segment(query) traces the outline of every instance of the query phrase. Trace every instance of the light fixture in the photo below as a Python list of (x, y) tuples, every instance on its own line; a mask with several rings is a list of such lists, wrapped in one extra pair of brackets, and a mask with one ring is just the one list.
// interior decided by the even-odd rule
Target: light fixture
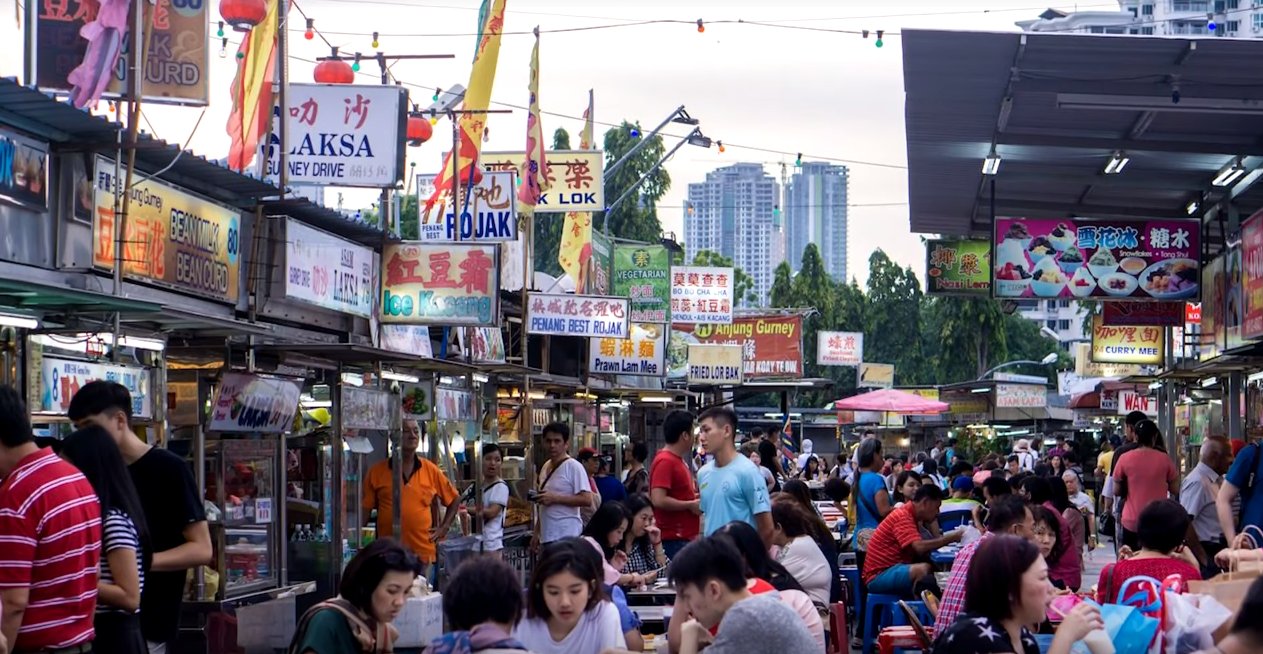
[(985, 175), (997, 175), (1000, 165), (1001, 159), (994, 147), (983, 161), (982, 172)]
[(384, 370), (381, 374), (382, 379), (385, 380), (396, 381), (404, 383), (417, 383), (421, 380), (417, 376), (398, 373), (392, 371)]
[(1126, 165), (1130, 162), (1130, 158), (1125, 155), (1122, 151), (1116, 151), (1107, 163), (1104, 169), (1104, 174), (1117, 174), (1121, 173)]
[(5, 326), (9, 326), (22, 329), (35, 329), (39, 327), (40, 323), (38, 319), (31, 317), (6, 314), (0, 314), (0, 325)]
[[(127, 347), (159, 352), (163, 352), (166, 345), (164, 341), (157, 339), (129, 336), (121, 336), (117, 344), (121, 347)], [(105, 340), (108, 342), (112, 341), (112, 334), (110, 338)]]
[(481, 384), (486, 384), (490, 382), (490, 376), (480, 373), (474, 373), (472, 376), (473, 382)]
[[(699, 120), (693, 117), (681, 106), (671, 120), (671, 122), (687, 125), (695, 126), (699, 124)], [(699, 26), (701, 22), (699, 18)]]
[(1185, 98), (1180, 95), (1177, 85), (1170, 96), (1145, 96), (1059, 93), (1056, 100), (1058, 109), (1107, 110), (1134, 112), (1169, 112), (1234, 115), (1263, 115), (1263, 101), (1245, 98)]
[(1191, 216), (1196, 215), (1200, 208), (1200, 204), (1198, 200), (1191, 200), (1186, 204), (1185, 209), (1186, 213)]
[(641, 402), (650, 403), (670, 403), (674, 400), (671, 396), (657, 395), (645, 395), (640, 398)]
[(342, 384), (358, 387), (362, 387), (364, 385), (363, 376), (355, 373), (345, 372), (341, 374), (341, 380)]
[(1058, 360), (1058, 354), (1054, 352), (1047, 355), (1040, 361), (1041, 365), (1050, 365)]
[(301, 403), (302, 408), (305, 409), (332, 408), (332, 402), (328, 400), (314, 400), (312, 401), (306, 401)]
[(447, 376), (441, 376), (439, 380), (440, 384), (445, 385), (455, 385), (456, 381), (453, 377)]
[(1203, 388), (1208, 388), (1216, 386), (1220, 383), (1217, 377), (1212, 377), (1202, 381), (1200, 385)]
[(547, 395), (544, 391), (532, 390), (528, 395), (530, 399), (535, 400), (540, 400), (547, 399)]
[(1212, 181), (1212, 185), (1218, 187), (1225, 187), (1230, 185), (1246, 173), (1240, 157), (1237, 157), (1227, 166), (1220, 171)]
[(988, 387), (979, 388), (973, 389), (969, 392), (977, 394), (988, 393), (992, 390)]

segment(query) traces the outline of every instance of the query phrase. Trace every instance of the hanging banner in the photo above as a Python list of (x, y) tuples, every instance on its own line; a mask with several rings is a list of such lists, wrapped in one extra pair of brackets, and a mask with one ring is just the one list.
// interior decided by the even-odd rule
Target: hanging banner
[(1196, 299), (1200, 291), (1200, 222), (1195, 220), (1060, 220), (997, 218), (995, 222), (994, 296), (998, 298), (1089, 298), (1105, 300), (1157, 300), (1166, 301)]
[[(133, 182), (123, 257), (125, 275), (221, 301), (235, 303), (239, 295), (239, 249), (241, 245), (240, 217), (237, 212), (151, 178)], [(98, 267), (112, 271), (115, 259), (115, 229), (114, 198), (116, 182), (114, 162), (98, 157), (96, 165), (93, 262)]]
[(48, 182), (48, 144), (35, 141), (6, 130), (0, 130), (0, 200), (41, 211), (48, 210), (47, 192)]
[(1245, 316), (1245, 295), (1243, 283), (1243, 274), (1242, 247), (1237, 245), (1227, 249), (1224, 254), (1225, 264), (1224, 280), (1225, 290), (1222, 309), (1225, 349), (1232, 350), (1246, 345), (1246, 340), (1243, 336), (1243, 328)]
[(991, 244), (985, 240), (934, 240), (926, 241), (927, 269), (926, 278), (928, 295), (960, 295), (986, 297), (991, 293)]
[(1091, 360), (1098, 363), (1115, 363), (1145, 365), (1162, 365), (1164, 349), (1164, 329), (1160, 327), (1146, 326), (1108, 326), (1103, 324), (1102, 316), (1098, 314), (1093, 317), (1093, 326), (1091, 348)]
[(382, 324), (380, 328), (380, 347), (385, 350), (413, 355), (426, 358), (433, 358), (432, 344), (427, 326), (414, 325)]
[(857, 388), (893, 388), (895, 368), (893, 364), (861, 362), (857, 372)]
[(150, 371), (142, 367), (129, 366), (60, 359), (46, 356), (42, 358), (40, 369), (40, 393), (39, 402), (35, 412), (39, 413), (63, 415), (67, 413), (71, 400), (81, 387), (93, 381), (101, 380), (119, 383), (125, 387), (131, 395), (133, 416), (138, 419), (147, 420), (154, 416)]
[(742, 370), (743, 348), (739, 345), (716, 345), (694, 344), (688, 346), (687, 361), (687, 377), (689, 385), (739, 385), (743, 382)]
[(734, 286), (734, 267), (707, 267), (673, 266), (671, 270), (671, 321), (683, 323), (716, 324), (730, 324), (733, 318)]
[[(632, 320), (640, 322), (666, 323), (670, 321), (669, 308), (671, 304), (671, 278), (670, 251), (663, 245), (647, 245), (623, 244), (613, 246), (612, 263), (611, 295), (629, 297)], [(594, 231), (594, 244), (596, 235)]]
[(527, 333), (532, 334), (567, 336), (629, 338), (628, 302), (626, 298), (582, 295), (529, 293), (526, 310)]
[(818, 365), (841, 366), (859, 366), (863, 359), (863, 340), (864, 336), (862, 332), (817, 332), (817, 361)]
[(494, 245), (470, 245), (458, 244), (436, 245), (406, 242), (386, 244), (383, 249), (382, 302), (382, 323), (488, 326), (497, 324), (499, 291), (497, 260), (498, 248)]
[(1225, 330), (1224, 325), (1226, 301), (1225, 257), (1220, 256), (1208, 263), (1202, 273), (1202, 283), (1205, 290), (1202, 305), (1202, 320), (1199, 345), (1199, 360), (1205, 361), (1220, 356), (1225, 346)]
[(515, 173), (511, 171), (485, 173), (473, 186), (461, 185), (461, 219), (458, 227), (450, 195), (445, 193), (427, 209), (426, 203), (419, 203), (418, 210), (420, 215), (419, 240), (426, 242), (507, 242), (516, 241), (518, 237), (518, 218), (515, 192)]
[(224, 373), (212, 406), (208, 430), (212, 432), (240, 432), (283, 433), (290, 429), (297, 411), (303, 382), (294, 379), (268, 378), (239, 373)]
[(1184, 324), (1186, 302), (1129, 302), (1127, 303), (1103, 303), (1102, 317), (1104, 326), (1167, 326), (1178, 327)]
[(665, 374), (666, 338), (666, 325), (634, 323), (630, 327), (630, 338), (623, 339), (613, 338), (592, 339), (589, 348), (589, 373), (594, 374), (625, 375), (660, 377)]
[(688, 348), (693, 344), (712, 345), (737, 345), (742, 346), (743, 378), (748, 380), (778, 378), (799, 378), (803, 377), (802, 316), (746, 316), (735, 318), (731, 324), (724, 325), (704, 324), (671, 324), (669, 355), (670, 377), (681, 378), (686, 376)]
[[(591, 243), (592, 255), (590, 261), (591, 273), (587, 278), (590, 288), (587, 290), (596, 295), (621, 295), (610, 292), (610, 279), (612, 263), (613, 245), (606, 237), (594, 230), (591, 234)], [(631, 310), (634, 314), (637, 309), (633, 300)], [(664, 274), (663, 279), (667, 279)]]
[(994, 394), (994, 404), (996, 408), (1016, 408), (1020, 409), (1033, 408), (1043, 408), (1047, 406), (1047, 390), (1044, 386), (1020, 384), (996, 384)]
[(1243, 276), (1242, 283), (1244, 298), (1244, 323), (1241, 331), (1244, 338), (1253, 340), (1263, 337), (1263, 211), (1259, 211), (1248, 218), (1241, 226), (1241, 248), (1243, 252)]
[(339, 411), (343, 428), (348, 429), (388, 431), (391, 427), (391, 406), (396, 397), (391, 392), (364, 388), (343, 384), (341, 388), (341, 403)]
[[(300, 84), (290, 83), (287, 90), (286, 134), (289, 146), (286, 162), (288, 183), (348, 187), (393, 188), (403, 179), (407, 90), (394, 86)], [(266, 163), (264, 178), (273, 184), (279, 181), (279, 139), (275, 137), (262, 158)]]
[[(110, 76), (102, 98), (117, 100), (127, 92), (128, 56), (126, 47), (119, 48), (115, 61), (87, 61), (91, 42), (97, 57), (107, 49), (107, 40), (119, 37), (116, 30), (97, 22), (100, 0), (37, 0), (38, 12), (35, 28), (36, 87), (49, 91), (70, 92), (75, 86), (67, 79), (81, 64), (85, 66), (83, 86), (91, 85), (93, 73)], [(152, 40), (148, 51), (142, 93), (144, 102), (201, 106), (208, 104), (209, 86), (208, 56), (209, 52), (208, 31), (212, 19), (206, 8), (212, 4), (207, 0), (175, 0), (158, 3), (151, 13), (153, 20)], [(83, 36), (87, 23), (93, 23), (96, 40), (92, 42)], [(116, 16), (108, 16), (112, 22), (120, 19)], [(133, 18), (128, 27), (137, 23)]]
[(481, 363), (502, 364), (506, 361), (505, 346), (502, 330), (498, 327), (469, 327), (456, 330), (460, 349), (472, 363)]
[(373, 250), (308, 226), (293, 219), (286, 219), (286, 255), (285, 296), (331, 310), (367, 318), (371, 316), (376, 292)]
[[(542, 193), (535, 210), (537, 214), (549, 212), (597, 212), (605, 210), (603, 179), (604, 152), (596, 150), (551, 151), (545, 153), (549, 189)], [(487, 171), (520, 171), (526, 158), (525, 152), (482, 153), (482, 164)]]

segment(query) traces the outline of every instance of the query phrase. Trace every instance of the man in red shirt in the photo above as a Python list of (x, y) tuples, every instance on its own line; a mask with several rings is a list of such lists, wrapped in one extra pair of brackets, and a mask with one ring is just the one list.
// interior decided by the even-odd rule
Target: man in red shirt
[(654, 509), (655, 522), (661, 532), (664, 551), (671, 558), (700, 534), (700, 503), (693, 474), (686, 461), (691, 457), (694, 438), (694, 416), (687, 411), (677, 410), (667, 415), (663, 427), (666, 446), (656, 454), (650, 469), (650, 499)]
[(7, 642), (14, 652), (44, 652), (60, 654), (77, 654), (90, 651), (94, 635), (93, 625), (101, 552), (101, 528), (99, 500), (90, 484), (78, 470), (48, 449), (36, 446), (25, 405), (15, 389), (4, 385), (0, 389), (0, 504), (0, 600), (3, 604), (0, 625), (0, 649)]
[(864, 565), (863, 577), (869, 592), (910, 598), (918, 582), (932, 573), (931, 563), (913, 563), (942, 546), (961, 540), (963, 530), (958, 530), (936, 539), (922, 540), (918, 524), (937, 520), (944, 492), (935, 485), (927, 484), (918, 489), (911, 502), (906, 503), (888, 515), (879, 525), (870, 540)]

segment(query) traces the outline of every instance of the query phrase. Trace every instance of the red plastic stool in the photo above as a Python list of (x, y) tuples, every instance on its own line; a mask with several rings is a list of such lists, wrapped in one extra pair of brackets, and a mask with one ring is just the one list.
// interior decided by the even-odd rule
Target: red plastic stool
[(896, 626), (882, 629), (878, 637), (878, 654), (894, 654), (897, 649), (907, 649), (921, 651), (923, 646), (922, 640), (911, 626)]

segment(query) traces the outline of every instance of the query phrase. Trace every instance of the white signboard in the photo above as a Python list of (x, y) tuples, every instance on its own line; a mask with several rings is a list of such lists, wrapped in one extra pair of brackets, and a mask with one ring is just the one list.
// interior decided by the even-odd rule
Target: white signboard
[[(407, 90), (396, 86), (288, 84), (286, 119), (288, 150), (286, 162), (288, 183), (350, 187), (393, 188), (402, 178)], [(279, 176), (279, 140), (274, 136), (272, 145), (262, 159), (266, 161), (265, 179), (275, 184)]]
[(859, 366), (863, 361), (863, 332), (834, 332), (830, 331), (817, 333), (818, 355), (818, 365), (847, 366)]
[(743, 347), (739, 345), (714, 345), (690, 344), (688, 350), (688, 383), (692, 385), (737, 385), (743, 382)]
[(857, 388), (893, 388), (894, 382), (894, 365), (890, 364), (861, 362), (857, 371)]
[(416, 187), (416, 195), (420, 204), (424, 204), (434, 193), (435, 189), (436, 174), (418, 174), (415, 179)]
[(373, 303), (377, 293), (372, 249), (357, 245), (289, 218), (286, 222), (286, 257), (285, 294), (287, 298), (296, 299), (328, 309), (367, 318), (373, 315)]
[(626, 338), (629, 334), (629, 300), (625, 298), (581, 295), (529, 293), (527, 305), (527, 331), (531, 334), (543, 334), (565, 336)]
[(138, 419), (153, 419), (153, 401), (150, 390), (151, 373), (146, 368), (44, 357), (42, 361), (39, 406), (37, 412), (63, 415), (67, 413), (71, 400), (81, 387), (93, 381), (101, 380), (119, 383), (127, 389), (131, 396), (133, 416)]
[(1047, 389), (1043, 386), (1035, 385), (1001, 383), (995, 385), (995, 408), (1042, 408), (1047, 406)]
[(433, 358), (432, 344), (427, 326), (414, 325), (382, 324), (380, 328), (380, 345), (382, 349), (416, 356), (429, 358)]
[(458, 227), (451, 195), (445, 192), (433, 205), (426, 207), (427, 196), (419, 196), (419, 240), (425, 242), (487, 242), (500, 241), (509, 242), (517, 240), (518, 229), (514, 175), (512, 171), (484, 173), (481, 180), (474, 187), (462, 186), (460, 203), (461, 217)]
[(297, 411), (302, 384), (301, 380), (262, 377), (238, 373), (225, 373), (220, 384), (212, 407), (209, 432), (240, 432), (283, 433), (290, 429)]
[(1117, 403), (1116, 408), (1118, 415), (1126, 415), (1134, 411), (1140, 411), (1151, 417), (1156, 417), (1158, 412), (1156, 399), (1136, 392), (1132, 390), (1119, 390), (1117, 397)]
[[(598, 150), (578, 150), (560, 151), (549, 150), (544, 154), (547, 168), (545, 174), (551, 187), (542, 193), (536, 208), (536, 213), (559, 212), (598, 212), (606, 209), (603, 184), (604, 175), (603, 171), (604, 153)], [(525, 152), (483, 152), (480, 160), (485, 169), (491, 171), (520, 171), (527, 156)]]
[(673, 323), (716, 324), (731, 324), (734, 296), (734, 269), (730, 267), (692, 267), (684, 266), (671, 268), (671, 319)]
[(343, 428), (351, 429), (384, 431), (390, 429), (391, 421), (391, 404), (395, 396), (390, 392), (343, 385), (341, 397), (340, 415)]
[(648, 376), (660, 377), (665, 374), (665, 362), (667, 326), (659, 324), (632, 323), (630, 331), (630, 338), (604, 338), (592, 339), (589, 344), (589, 373), (596, 374)]

